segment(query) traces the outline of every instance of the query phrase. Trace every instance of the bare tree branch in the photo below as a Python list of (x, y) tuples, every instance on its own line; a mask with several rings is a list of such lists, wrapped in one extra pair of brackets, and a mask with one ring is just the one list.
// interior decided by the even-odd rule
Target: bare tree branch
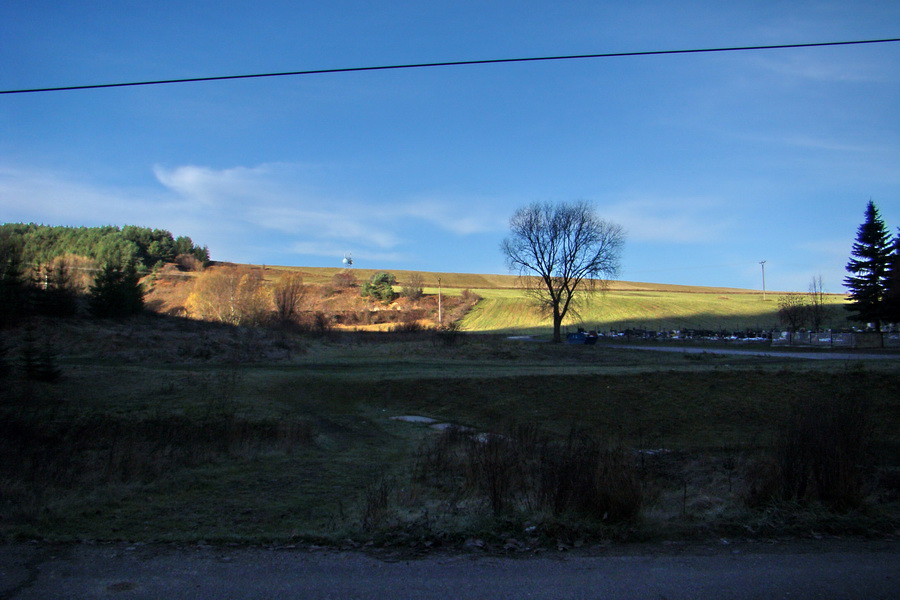
[(625, 236), (621, 227), (598, 217), (590, 204), (580, 201), (571, 203), (534, 203), (516, 211), (510, 221), (510, 235), (501, 243), (501, 250), (506, 257), (509, 268), (522, 276), (527, 292), (537, 306), (553, 317), (553, 341), (561, 342), (560, 325), (569, 312), (576, 313), (577, 292), (584, 287), (591, 287), (598, 282), (602, 285), (618, 275), (619, 259)]

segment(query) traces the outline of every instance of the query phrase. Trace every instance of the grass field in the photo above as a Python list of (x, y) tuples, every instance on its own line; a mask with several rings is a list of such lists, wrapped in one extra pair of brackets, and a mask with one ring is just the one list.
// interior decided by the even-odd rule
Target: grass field
[[(576, 313), (568, 316), (564, 324), (573, 330), (579, 327), (601, 331), (632, 329), (641, 329), (649, 331), (696, 330), (726, 331), (769, 330), (779, 327), (778, 299), (784, 292), (770, 291), (764, 297), (760, 291), (730, 288), (697, 287), (622, 281), (611, 281), (606, 292), (584, 292)], [(509, 275), (415, 272), (423, 277), (426, 294), (437, 294), (439, 277), (443, 295), (458, 295), (468, 289), (484, 299), (460, 322), (464, 330), (471, 332), (521, 334), (548, 336), (551, 331), (549, 319), (536, 311), (524, 296), (519, 278)], [(274, 280), (282, 271), (300, 271), (306, 283), (325, 284), (343, 268), (305, 268), (267, 267), (267, 279)], [(847, 302), (844, 295), (830, 294), (825, 297), (830, 309), (825, 324), (826, 329), (848, 327), (847, 314), (841, 307)], [(368, 279), (376, 270), (354, 269), (353, 273), (361, 281)], [(400, 287), (414, 271), (394, 271)]]
[[(600, 331), (634, 329), (652, 331), (693, 330), (710, 330), (714, 331), (771, 330), (779, 327), (778, 305), (771, 293), (765, 301), (757, 293), (689, 292), (676, 292), (660, 290), (633, 291), (614, 289), (604, 293), (596, 292), (582, 294), (584, 301), (578, 308), (578, 314), (566, 320), (570, 328), (581, 327)], [(475, 290), (485, 298), (463, 321), (465, 330), (512, 333), (547, 334), (548, 320), (527, 303), (520, 290), (499, 290)], [(840, 308), (844, 301), (843, 297), (829, 296), (830, 316), (827, 326), (842, 327), (847, 324), (844, 312)]]
[[(14, 373), (4, 381), (0, 413), (0, 537), (20, 539), (271, 543), (385, 544), (411, 548), (461, 545), (473, 536), (501, 546), (512, 536), (524, 547), (590, 539), (670, 539), (683, 537), (801, 535), (816, 531), (874, 535), (896, 530), (900, 513), (900, 408), (896, 394), (900, 377), (898, 361), (875, 361), (865, 365), (744, 356), (657, 354), (611, 347), (512, 342), (501, 336), (465, 336), (452, 344), (431, 333), (386, 335), (343, 333), (315, 340), (279, 331), (247, 330), (150, 317), (126, 322), (50, 321), (37, 324), (37, 336), (53, 341), (64, 377), (56, 383), (29, 382)], [(865, 401), (867, 424), (864, 499), (851, 509), (831, 510), (817, 502), (755, 505), (750, 501), (772, 447), (796, 406), (821, 398)], [(615, 522), (547, 509), (531, 491), (496, 484), (520, 485), (530, 464), (535, 478), (575, 431), (620, 453), (595, 455), (613, 457), (642, 495), (635, 515)], [(472, 434), (393, 419), (408, 414), (468, 428)], [(20, 331), (3, 332), (8, 356), (16, 354)], [(527, 433), (528, 446), (511, 444)]]

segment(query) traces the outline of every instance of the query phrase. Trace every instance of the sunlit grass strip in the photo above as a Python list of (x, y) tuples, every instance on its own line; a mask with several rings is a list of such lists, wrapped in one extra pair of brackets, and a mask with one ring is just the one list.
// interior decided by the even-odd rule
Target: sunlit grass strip
[[(606, 330), (611, 329), (679, 330), (692, 329), (717, 330), (771, 329), (779, 326), (778, 305), (772, 298), (763, 301), (761, 296), (752, 294), (723, 294), (643, 291), (639, 292), (611, 291), (604, 293), (586, 293), (576, 315), (569, 316), (565, 324), (571, 327)], [(461, 323), (467, 331), (479, 332), (544, 333), (550, 330), (549, 320), (532, 307), (522, 292), (517, 290), (474, 290), (484, 298)], [(825, 326), (836, 327), (846, 326), (846, 318), (839, 306), (845, 302), (842, 297), (834, 296), (828, 298), (833, 313)]]

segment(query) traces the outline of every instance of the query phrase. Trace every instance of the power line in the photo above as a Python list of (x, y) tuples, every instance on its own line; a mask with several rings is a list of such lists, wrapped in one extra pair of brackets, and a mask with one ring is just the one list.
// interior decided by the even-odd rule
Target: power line
[(218, 76), (97, 84), (8, 90), (0, 90), (0, 94), (16, 94), (143, 86), (245, 79), (359, 72), (368, 71), (411, 69), (508, 63), (569, 60), (683, 54), (768, 50), (885, 43), (900, 42), (900, 38), (810, 43), (691, 49), (627, 52), (552, 56), (455, 61), (341, 68)]

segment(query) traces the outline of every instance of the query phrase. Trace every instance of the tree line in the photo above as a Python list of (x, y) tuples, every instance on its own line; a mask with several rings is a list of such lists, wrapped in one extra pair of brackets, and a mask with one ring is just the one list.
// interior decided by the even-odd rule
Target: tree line
[(174, 237), (168, 230), (128, 225), (121, 227), (116, 226), (86, 227), (53, 226), (17, 223), (0, 224), (0, 246), (6, 254), (16, 252), (21, 263), (33, 267), (47, 265), (60, 256), (73, 255), (88, 258), (100, 265), (113, 264), (123, 266), (131, 263), (139, 271), (147, 271), (159, 264), (174, 262), (179, 255), (191, 256), (204, 264), (209, 262), (209, 251), (206, 246), (200, 247), (187, 236)]
[(143, 310), (144, 291), (140, 283), (141, 276), (166, 263), (177, 262), (184, 265), (196, 267), (209, 262), (209, 248), (197, 246), (188, 236), (174, 237), (169, 231), (136, 226), (72, 227), (14, 223), (0, 225), (0, 326), (14, 323), (21, 318), (36, 315), (65, 317), (76, 314), (85, 299), (88, 312), (97, 317), (119, 317), (137, 313)]
[(849, 274), (843, 281), (849, 292), (850, 303), (845, 307), (853, 313), (852, 320), (873, 326), (877, 331), (881, 331), (883, 325), (889, 323), (900, 323), (900, 229), (896, 237), (892, 236), (884, 222), (874, 202), (870, 200), (867, 205), (864, 222), (858, 227), (857, 234), (846, 269)]

